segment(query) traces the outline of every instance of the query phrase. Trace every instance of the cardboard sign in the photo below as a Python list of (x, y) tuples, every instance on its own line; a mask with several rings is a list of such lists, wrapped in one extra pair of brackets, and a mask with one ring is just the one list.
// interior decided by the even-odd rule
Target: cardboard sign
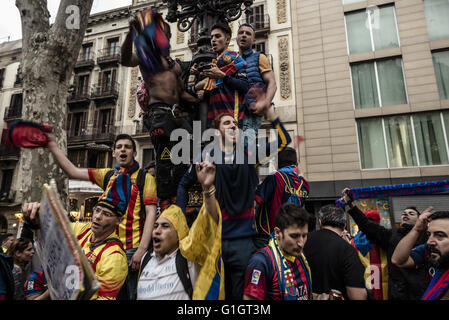
[(50, 185), (44, 185), (43, 196), (41, 202), (39, 217), (40, 225), (35, 243), (36, 252), (41, 260), (47, 283), (52, 300), (88, 300), (100, 287), (98, 281), (90, 265), (80, 247), (72, 229), (69, 221), (56, 190), (55, 182), (52, 180)]

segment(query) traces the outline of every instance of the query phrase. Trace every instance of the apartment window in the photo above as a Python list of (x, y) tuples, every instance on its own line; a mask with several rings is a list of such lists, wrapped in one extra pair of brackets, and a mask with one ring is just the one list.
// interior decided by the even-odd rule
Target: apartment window
[(86, 133), (86, 129), (87, 117), (88, 113), (86, 112), (78, 112), (74, 113), (69, 113), (67, 123), (68, 121), (68, 130), (69, 136), (73, 137), (78, 136), (84, 135)]
[(449, 111), (443, 112), (430, 112), (407, 115), (395, 116), (380, 118), (361, 119), (357, 120), (357, 126), (361, 164), (362, 169), (389, 168), (394, 168), (420, 166), (439, 165), (449, 164), (447, 139), (448, 135), (449, 115)]
[(258, 42), (260, 43), (255, 43), (252, 47), (252, 49), (258, 52), (260, 52), (265, 53), (266, 51), (265, 50), (266, 46), (265, 48), (265, 42)]
[(439, 165), (448, 163), (448, 155), (446, 149), (445, 133), (443, 129), (443, 121), (440, 112), (435, 112), (431, 113), (426, 113), (413, 115), (414, 129), (415, 133), (420, 165)]
[(384, 133), (382, 119), (378, 118), (368, 119), (358, 120), (357, 124), (359, 145), (361, 162), (362, 169), (383, 168), (387, 168), (388, 167), (386, 154)]
[(93, 45), (92, 43), (88, 43), (88, 44), (83, 45), (83, 59), (84, 61), (88, 61), (93, 59)]
[(249, 23), (253, 25), (255, 29), (259, 29), (264, 28), (264, 5), (260, 5), (252, 7), (252, 13), (246, 16), (246, 23)]
[(7, 170), (3, 170), (1, 186), (0, 193), (0, 197), (2, 198), (5, 196), (7, 198), (9, 194), (11, 188), (13, 177), (14, 170), (13, 169), (9, 169)]
[(434, 52), (432, 54), (435, 71), (440, 98), (441, 100), (449, 99), (449, 50), (444, 51)]
[(108, 51), (110, 56), (114, 56), (119, 54), (119, 38), (117, 37), (118, 38), (113, 38), (108, 40)]
[(424, 0), (424, 8), (427, 25), (428, 34), (431, 41), (435, 41), (445, 39), (449, 39), (449, 0)]
[(103, 151), (89, 150), (87, 160), (88, 168), (103, 168), (107, 167), (106, 161), (107, 153), (109, 152)]
[(386, 136), (387, 153), (389, 162), (389, 167), (404, 167), (415, 166), (417, 165), (416, 156), (416, 151), (413, 142), (413, 133), (410, 116), (395, 116), (391, 117), (384, 118), (384, 124)]
[(4, 78), (5, 68), (1, 68), (0, 71), (0, 88), (4, 87), (3, 86), (3, 82)]
[(10, 105), (8, 112), (8, 115), (12, 117), (19, 117), (22, 115), (22, 111), (23, 95), (24, 94), (20, 93), (18, 94), (14, 94), (11, 96)]
[(405, 85), (402, 62), (402, 58), (393, 58), (374, 61), (351, 64), (351, 72), (353, 89), (354, 103), (356, 109), (370, 108), (373, 107), (395, 105), (408, 103)]
[(100, 133), (108, 133), (111, 125), (113, 124), (113, 114), (112, 109), (103, 109), (99, 111), (99, 116), (98, 120), (99, 130)]
[(349, 53), (354, 54), (377, 50), (381, 50), (395, 47), (399, 47), (399, 42), (395, 13), (395, 9), (392, 4), (387, 6), (369, 8), (365, 10), (353, 12), (345, 14), (346, 27), (348, 40)]
[(116, 69), (112, 69), (103, 72), (100, 74), (99, 81), (101, 85), (101, 88), (103, 92), (108, 92), (115, 88), (114, 86), (116, 79), (117, 70)]
[(82, 95), (87, 94), (88, 92), (89, 74), (85, 75), (81, 75), (77, 77), (77, 86), (76, 91), (77, 89), (77, 94)]
[(68, 157), (71, 162), (77, 167), (85, 168), (86, 166), (85, 162), (86, 150), (82, 149), (74, 149), (76, 150), (71, 149), (73, 150), (68, 150)]

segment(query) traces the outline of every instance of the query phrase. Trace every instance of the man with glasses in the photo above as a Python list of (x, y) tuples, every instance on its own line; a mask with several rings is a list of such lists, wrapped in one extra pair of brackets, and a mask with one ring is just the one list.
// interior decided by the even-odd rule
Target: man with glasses
[[(123, 219), (126, 208), (126, 199), (121, 199), (113, 198), (110, 194), (99, 200), (93, 211), (92, 222), (86, 223), (75, 222), (71, 224), (76, 237), (81, 248), (86, 257), (91, 264), (93, 270), (100, 284), (100, 290), (92, 296), (90, 300), (115, 300), (128, 274), (128, 268), (126, 255), (122, 244), (115, 231)], [(40, 207), (40, 203), (36, 202), (34, 203), (25, 203), (23, 207), (23, 213), (26, 221), (36, 223), (36, 219)]]

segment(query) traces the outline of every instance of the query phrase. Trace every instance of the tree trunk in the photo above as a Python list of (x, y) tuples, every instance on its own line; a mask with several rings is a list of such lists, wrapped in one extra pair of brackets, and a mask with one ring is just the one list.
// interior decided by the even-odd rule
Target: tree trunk
[[(54, 24), (50, 26), (46, 0), (16, 0), (16, 6), (20, 12), (22, 24), (22, 61), (23, 83), (23, 118), (34, 122), (50, 124), (55, 127), (53, 132), (62, 151), (67, 150), (66, 127), (68, 85), (84, 36), (93, 0), (62, 0), (59, 7), (57, 16)], [(56, 163), (47, 148), (38, 148), (36, 149), (23, 149), (22, 153), (21, 166), (23, 177), (22, 182), (22, 201), (41, 201), (42, 191), (43, 184), (55, 179), (62, 202), (68, 204), (68, 180), (66, 176)]]

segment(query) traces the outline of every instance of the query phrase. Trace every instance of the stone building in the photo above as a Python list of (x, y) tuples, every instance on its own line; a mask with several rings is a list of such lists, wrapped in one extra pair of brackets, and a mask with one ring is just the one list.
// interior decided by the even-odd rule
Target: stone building
[[(21, 40), (4, 42), (0, 44), (0, 133), (3, 142), (4, 137), (2, 133), (13, 120), (21, 117), (22, 111), (22, 94), (20, 70), (21, 52)], [(5, 232), (10, 232), (15, 233), (19, 224), (19, 220), (14, 215), (20, 211), (21, 203), (20, 191), (16, 187), (21, 178), (20, 171), (20, 150), (9, 149), (0, 144), (0, 233)]]

